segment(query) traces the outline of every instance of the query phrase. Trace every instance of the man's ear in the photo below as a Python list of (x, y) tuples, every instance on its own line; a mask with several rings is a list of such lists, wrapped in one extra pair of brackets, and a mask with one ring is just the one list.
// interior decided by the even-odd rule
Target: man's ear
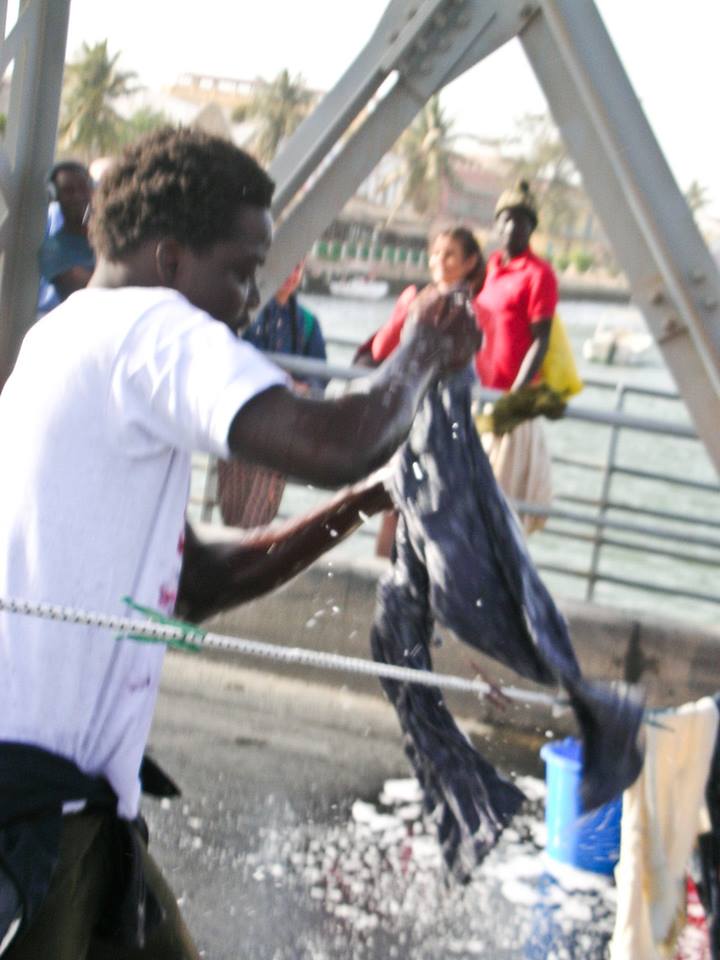
[(165, 238), (157, 242), (155, 250), (155, 259), (158, 276), (162, 285), (171, 287), (175, 286), (183, 250), (183, 245), (173, 238)]

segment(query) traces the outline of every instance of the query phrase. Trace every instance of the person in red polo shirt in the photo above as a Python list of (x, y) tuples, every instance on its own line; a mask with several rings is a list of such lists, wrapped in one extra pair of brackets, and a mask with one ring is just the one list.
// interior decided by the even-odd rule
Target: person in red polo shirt
[[(500, 197), (495, 210), (496, 223), (502, 238), (502, 247), (488, 259), (486, 280), (476, 299), (477, 305), (485, 309), (477, 314), (484, 342), (476, 355), (476, 369), (483, 386), (511, 392), (537, 380), (548, 346), (552, 321), (558, 302), (557, 280), (551, 265), (533, 253), (529, 245), (531, 235), (538, 223), (536, 202), (527, 182), (521, 181), (516, 187), (506, 190)], [(502, 436), (483, 434), (483, 442), (499, 484), (511, 500), (549, 506), (552, 496), (549, 454), (540, 420), (536, 418), (522, 423), (511, 432)], [(523, 525), (527, 533), (544, 526), (545, 518), (521, 513)]]

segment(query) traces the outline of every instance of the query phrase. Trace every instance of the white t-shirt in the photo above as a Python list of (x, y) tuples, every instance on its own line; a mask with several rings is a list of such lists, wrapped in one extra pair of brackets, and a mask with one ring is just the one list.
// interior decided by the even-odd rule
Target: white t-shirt
[[(118, 290), (89, 289), (78, 292), (29, 330), (14, 371), (0, 396), (0, 448), (4, 452), (0, 504), (0, 595), (131, 616), (121, 599), (128, 594), (138, 603), (172, 612), (181, 566), (185, 511), (189, 493), (192, 450), (228, 457), (228, 431), (235, 413), (252, 397), (274, 385), (287, 383), (287, 377), (253, 348), (174, 291), (162, 288), (126, 288)], [(164, 647), (117, 638), (111, 631), (0, 613), (0, 739), (37, 745), (73, 760), (85, 773), (105, 775), (119, 797), (118, 813), (125, 818), (136, 816), (139, 798), (138, 769), (151, 724)]]

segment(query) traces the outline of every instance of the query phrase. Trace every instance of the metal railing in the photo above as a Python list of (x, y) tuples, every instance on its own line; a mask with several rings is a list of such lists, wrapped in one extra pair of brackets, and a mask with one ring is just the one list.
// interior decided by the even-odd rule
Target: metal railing
[[(681, 404), (681, 399), (676, 392), (631, 385), (627, 383), (586, 380), (586, 386), (613, 392), (613, 411), (598, 411), (575, 405), (568, 410), (568, 416), (593, 424), (603, 423), (611, 428), (603, 460), (593, 461), (579, 457), (553, 456), (554, 467), (569, 467), (601, 474), (600, 492), (595, 498), (560, 491), (554, 498), (555, 503), (587, 508), (583, 513), (555, 505), (548, 513), (549, 519), (570, 521), (576, 528), (571, 532), (549, 524), (542, 535), (586, 541), (592, 546), (588, 566), (580, 569), (541, 561), (538, 566), (542, 569), (586, 580), (585, 599), (594, 600), (598, 582), (612, 583), (652, 593), (659, 593), (716, 604), (720, 603), (720, 591), (694, 589), (671, 582), (662, 582), (601, 571), (603, 549), (609, 547), (711, 569), (720, 565), (720, 486), (716, 481), (699, 480), (666, 472), (623, 465), (619, 459), (619, 444), (623, 430), (632, 430), (647, 434), (700, 441), (690, 424), (651, 418), (639, 418), (625, 413), (626, 401), (632, 396), (659, 399)], [(613, 495), (613, 481), (623, 477), (686, 491), (700, 491), (717, 499), (714, 515), (698, 514), (685, 510), (672, 510), (652, 505), (652, 499), (644, 505), (627, 501)], [(613, 514), (630, 515), (642, 521), (613, 519)], [(518, 509), (539, 512), (532, 504), (517, 504)], [(613, 537), (611, 531), (627, 534), (637, 539)], [(591, 533), (579, 531), (577, 526), (590, 527)], [(705, 553), (679, 547), (704, 548)]]
[[(681, 398), (673, 391), (586, 378), (586, 390), (613, 394), (610, 408), (575, 401), (569, 404), (563, 420), (547, 424), (550, 436), (573, 425), (590, 447), (593, 455), (553, 451), (553, 479), (556, 490), (551, 508), (524, 502), (514, 504), (519, 511), (548, 517), (545, 528), (530, 538), (531, 550), (539, 570), (584, 583), (584, 599), (594, 601), (602, 584), (649, 597), (660, 594), (715, 606), (720, 602), (712, 571), (720, 566), (720, 486), (710, 468), (706, 479), (628, 462), (621, 454), (622, 440), (631, 434), (647, 444), (651, 439), (692, 445), (696, 463), (704, 457), (702, 446), (687, 418)], [(367, 375), (367, 370), (296, 357), (276, 356), (276, 361), (295, 376), (318, 376), (335, 380), (347, 380)], [(217, 518), (214, 464), (197, 460), (198, 471), (203, 471), (202, 493), (192, 499), (203, 521), (210, 522)], [(629, 403), (639, 400), (677, 406), (681, 417), (639, 415), (627, 409)], [(582, 481), (580, 491), (566, 480), (571, 472), (595, 478), (596, 490), (585, 489), (593, 483)], [(361, 528), (354, 537), (366, 544), (365, 557), (372, 554), (373, 529)], [(649, 566), (663, 561), (664, 567), (652, 576), (635, 574), (637, 565)], [(634, 486), (636, 499), (616, 490), (620, 482)], [(496, 398), (499, 392), (477, 388), (481, 401)], [(337, 339), (329, 344), (346, 348), (356, 346), (353, 341)], [(684, 509), (679, 505), (694, 498), (701, 504), (697, 509)], [(562, 544), (570, 544), (575, 555), (571, 563)], [(696, 572), (688, 583), (688, 568)], [(667, 500), (677, 501), (671, 510)]]

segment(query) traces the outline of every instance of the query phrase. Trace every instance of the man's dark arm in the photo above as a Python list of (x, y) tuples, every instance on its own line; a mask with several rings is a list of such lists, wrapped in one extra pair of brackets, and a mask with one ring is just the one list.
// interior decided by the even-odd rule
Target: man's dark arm
[(306, 515), (289, 522), (255, 530), (241, 531), (233, 528), (231, 540), (209, 543), (201, 541), (191, 527), (187, 525), (184, 557), (176, 607), (177, 616), (196, 622), (265, 594), (291, 579), (360, 526), (366, 518), (392, 505), (390, 499), (381, 481), (369, 481), (342, 492), (327, 503)]
[(531, 382), (540, 369), (548, 348), (551, 330), (552, 318), (543, 318), (532, 323), (530, 329), (533, 341), (524, 358), (511, 389), (513, 391)]
[(299, 397), (282, 387), (268, 389), (241, 408), (232, 424), (229, 435), (230, 449), (234, 454), (320, 486), (335, 487), (354, 482), (382, 465), (406, 437), (418, 407), (428, 389), (442, 374), (466, 365), (477, 347), (478, 336), (473, 317), (465, 302), (456, 305), (452, 297), (436, 296), (427, 300), (407, 328), (407, 338), (383, 365), (366, 379), (356, 382), (352, 392), (331, 401)]

